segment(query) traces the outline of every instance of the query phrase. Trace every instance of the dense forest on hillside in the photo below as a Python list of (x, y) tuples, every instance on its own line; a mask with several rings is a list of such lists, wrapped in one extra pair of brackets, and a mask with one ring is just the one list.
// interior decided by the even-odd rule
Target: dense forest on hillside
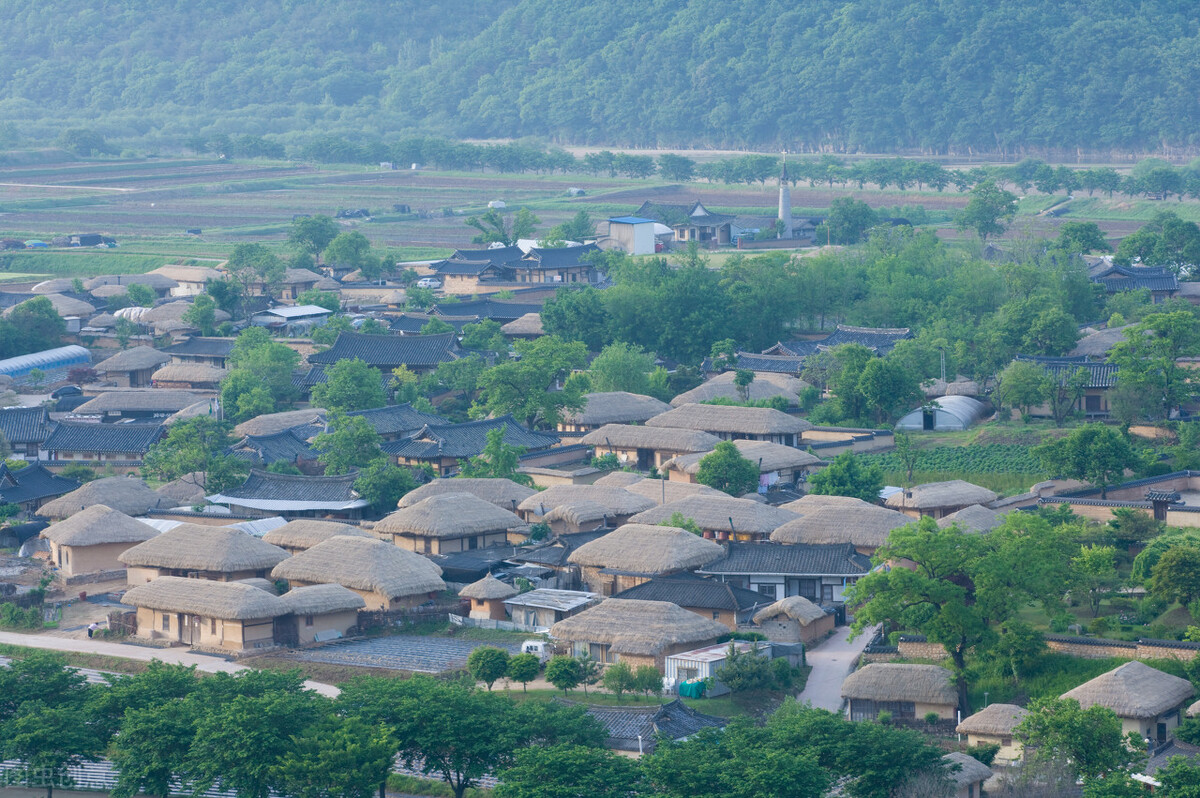
[(887, 151), (1154, 150), (1200, 146), (1200, 101), (1193, 90), (1200, 72), (1200, 22), (1184, 0), (1078, 0), (1065, 4), (1013, 0), (991, 3), (915, 0), (884, 4), (868, 0), (686, 0), (589, 0), (567, 5), (549, 0), (444, 0), (440, 3), (291, 0), (157, 4), (95, 0), (0, 1), (5, 26), (0, 54), (0, 115), (24, 138), (49, 135), (54, 125), (89, 123), (110, 137), (169, 142), (198, 131), (277, 136), (285, 143), (299, 143), (314, 133), (377, 135), (420, 131), (472, 137), (538, 136), (560, 143)]

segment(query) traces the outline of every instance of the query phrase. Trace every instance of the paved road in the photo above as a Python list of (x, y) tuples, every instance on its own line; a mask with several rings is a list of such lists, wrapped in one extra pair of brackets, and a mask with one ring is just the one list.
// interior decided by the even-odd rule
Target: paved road
[(874, 629), (865, 630), (852, 641), (848, 641), (850, 627), (838, 627), (835, 634), (818, 647), (807, 652), (807, 662), (812, 668), (804, 690), (798, 698), (801, 703), (808, 702), (814, 707), (837, 712), (842, 709), (841, 684), (864, 648), (874, 635)]
[[(181, 649), (165, 649), (115, 643), (92, 639), (76, 639), (9, 632), (0, 632), (0, 643), (68, 652), (96, 654), (145, 661), (156, 659), (166, 663), (188, 666), (195, 665), (198, 671), (214, 673), (219, 672), (234, 673), (248, 668), (230, 661)], [(304, 686), (326, 696), (335, 697), (340, 691), (336, 686), (307, 680)]]

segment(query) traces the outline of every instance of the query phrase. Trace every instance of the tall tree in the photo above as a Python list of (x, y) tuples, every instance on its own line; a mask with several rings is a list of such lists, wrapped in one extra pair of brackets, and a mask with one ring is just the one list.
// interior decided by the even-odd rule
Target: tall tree
[(236, 244), (225, 266), (226, 270), (241, 286), (243, 295), (250, 295), (250, 285), (260, 283), (264, 285), (266, 294), (272, 293), (284, 276), (286, 268), (283, 262), (268, 248), (260, 244)]
[(316, 435), (313, 444), (320, 452), (318, 459), (325, 467), (326, 474), (344, 474), (356, 469), (363, 468), (384, 457), (380, 444), (381, 439), (379, 435), (366, 419), (360, 416), (349, 416), (340, 411), (332, 411), (327, 422), (327, 431)]
[(1135, 733), (1123, 734), (1120, 718), (1110, 709), (1095, 704), (1084, 711), (1075, 699), (1046, 698), (1036, 700), (1028, 707), (1029, 713), (1014, 730), (1014, 738), (1021, 742), (1029, 758), (1038, 761), (1055, 761), (1064, 764), (1085, 780), (1098, 778), (1108, 773), (1119, 771), (1144, 760), (1144, 741)]
[(519, 473), (520, 455), (524, 453), (524, 448), (507, 444), (504, 440), (506, 429), (502, 427), (497, 427), (487, 431), (486, 438), (487, 442), (481, 454), (460, 462), (460, 476), (466, 478), (497, 478), (508, 479), (523, 485), (532, 486), (532, 480), (528, 475)]
[(487, 412), (495, 416), (511, 413), (527, 425), (552, 427), (558, 422), (561, 409), (577, 410), (582, 407), (581, 391), (576, 390), (553, 390), (555, 383), (566, 380), (572, 370), (581, 368), (587, 363), (587, 353), (583, 343), (567, 342), (551, 334), (529, 341), (518, 341), (513, 345), (520, 359), (499, 364), (483, 373), (479, 378), (480, 404)]
[(172, 425), (166, 437), (152, 445), (144, 457), (143, 472), (168, 482), (194, 472), (202, 472), (206, 478), (204, 485), (207, 491), (218, 493), (242, 483), (248, 471), (247, 462), (228, 453), (228, 449), (234, 443), (228, 422), (218, 421), (215, 416), (207, 415), (186, 419)]
[(755, 463), (743, 456), (733, 442), (723, 441), (718, 443), (712, 452), (704, 456), (700, 461), (696, 479), (700, 483), (734, 496), (740, 496), (755, 490), (759, 482), (759, 469)]
[(318, 214), (310, 216), (305, 216), (294, 219), (289, 230), (288, 243), (294, 247), (315, 257), (322, 253), (341, 232), (341, 228), (334, 219), (326, 215)]
[(383, 407), (387, 402), (381, 371), (356, 358), (340, 360), (326, 368), (326, 381), (312, 387), (311, 400), (314, 406), (346, 412)]
[(1101, 496), (1105, 498), (1107, 487), (1115, 481), (1120, 481), (1124, 470), (1138, 467), (1141, 463), (1141, 458), (1131, 445), (1127, 437), (1117, 430), (1100, 423), (1091, 423), (1078, 427), (1065, 437), (1049, 441), (1034, 448), (1032, 452), (1042, 463), (1044, 468), (1058, 476), (1087, 480), (1101, 489)]
[(870, 503), (878, 503), (879, 493), (883, 486), (882, 470), (878, 466), (866, 465), (850, 451), (837, 456), (828, 466), (810, 476), (808, 485), (811, 493), (822, 495), (834, 495), (855, 497)]
[(989, 179), (981, 182), (972, 189), (970, 200), (957, 219), (958, 230), (973, 230), (985, 242), (990, 237), (1002, 234), (1006, 228), (1004, 223), (1012, 220), (1015, 216), (1017, 199), (1015, 195), (998, 187), (994, 181)]

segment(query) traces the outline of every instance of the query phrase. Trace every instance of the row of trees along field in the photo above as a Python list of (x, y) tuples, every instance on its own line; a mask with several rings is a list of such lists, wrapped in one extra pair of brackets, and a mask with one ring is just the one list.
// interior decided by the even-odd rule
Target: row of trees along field
[(1, 4), (8, 42), (0, 68), (0, 115), (30, 136), (45, 137), (51, 125), (86, 119), (119, 138), (183, 138), (199, 130), (300, 139), (314, 131), (338, 134), (412, 129), (470, 137), (538, 136), (561, 142), (677, 147), (719, 147), (886, 152), (897, 150), (1011, 152), (1026, 148), (1145, 151), (1195, 147), (1200, 110), (1192, 89), (1200, 39), (1183, 0), (1088, 2), (1060, 9), (1034, 0), (936, 5), (907, 0), (885, 11), (869, 0), (739, 4), (708, 0), (681, 3), (587, 0), (564, 10), (548, 0), (452, 1), (434, 9), (413, 0), (380, 6), (357, 0), (279, 2), (251, 10), (228, 1), (196, 7), (176, 2), (166, 14), (152, 16), (90, 0), (54, 0), (37, 8), (9, 0)]

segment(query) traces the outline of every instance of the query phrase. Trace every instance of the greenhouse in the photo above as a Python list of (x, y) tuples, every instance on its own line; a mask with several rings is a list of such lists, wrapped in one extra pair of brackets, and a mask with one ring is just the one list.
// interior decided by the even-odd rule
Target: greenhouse
[(69, 345), (6, 359), (0, 360), (0, 375), (6, 375), (10, 377), (18, 377), (27, 375), (34, 369), (46, 371), (91, 363), (91, 354), (86, 348), (76, 345)]
[(897, 422), (895, 429), (899, 431), (953, 431), (966, 430), (987, 416), (990, 412), (987, 405), (970, 397), (954, 395), (939, 398), (924, 406), (912, 410)]

